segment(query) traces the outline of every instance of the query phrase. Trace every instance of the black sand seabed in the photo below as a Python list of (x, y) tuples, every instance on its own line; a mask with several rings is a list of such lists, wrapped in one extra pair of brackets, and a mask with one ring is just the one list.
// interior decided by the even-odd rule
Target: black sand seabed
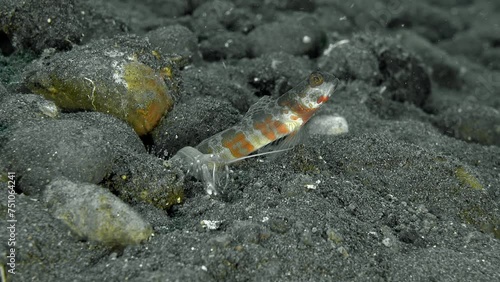
[[(145, 1), (146, 5), (128, 1), (109, 1), (105, 4), (88, 1), (0, 1), (0, 45), (2, 52), (0, 59), (0, 136), (2, 185), (7, 186), (6, 171), (14, 169), (21, 182), (16, 194), (16, 275), (7, 274), (8, 281), (500, 281), (500, 210), (500, 4), (495, 1), (478, 0), (403, 1), (211, 1)], [(273, 160), (249, 159), (231, 167), (231, 181), (220, 197), (209, 197), (199, 181), (186, 179), (184, 202), (166, 211), (133, 199), (127, 202), (153, 227), (154, 236), (141, 244), (118, 248), (77, 239), (62, 222), (53, 218), (38, 193), (46, 176), (36, 175), (36, 170), (54, 177), (59, 174), (108, 187), (113, 180), (105, 169), (120, 170), (117, 153), (145, 180), (158, 175), (153, 154), (170, 156), (183, 146), (192, 145), (238, 121), (249, 106), (262, 95), (278, 96), (319, 67), (338, 76), (343, 84), (315, 118), (330, 115), (343, 116), (350, 126), (347, 135), (311, 135), (299, 146)], [(174, 108), (151, 135), (142, 139), (151, 155), (127, 125), (105, 115), (63, 112), (51, 119), (50, 113), (39, 114), (42, 97), (27, 95), (21, 70), (50, 46), (64, 53), (78, 44), (92, 44), (96, 39), (128, 34), (143, 36), (148, 32), (161, 38), (149, 38), (186, 53), (190, 66), (183, 65), (179, 75), (183, 88)], [(69, 140), (71, 145), (58, 144), (59, 148), (85, 147), (58, 158), (47, 156), (56, 140)], [(3, 271), (7, 271), (8, 231), (4, 226), (0, 234)], [(176, 24), (189, 28), (195, 35), (156, 32), (159, 28)], [(6, 195), (0, 203), (2, 214), (7, 214)], [(76, 167), (78, 172), (65, 172)]]

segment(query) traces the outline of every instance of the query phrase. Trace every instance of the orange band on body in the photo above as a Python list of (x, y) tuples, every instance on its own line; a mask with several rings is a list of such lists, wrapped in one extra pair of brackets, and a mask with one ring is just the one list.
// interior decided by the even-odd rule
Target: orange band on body
[(314, 108), (312, 109), (300, 104), (294, 104), (292, 108), (292, 112), (293, 112), (299, 116), (304, 122), (304, 123), (307, 122), (316, 111), (318, 109)]
[(223, 136), (222, 142), (223, 146), (229, 149), (231, 153), (235, 158), (239, 158), (245, 156), (249, 154), (255, 150), (255, 147), (247, 140), (245, 136), (242, 132), (239, 132), (230, 138), (225, 138), (231, 136)]
[(257, 122), (254, 124), (254, 128), (260, 131), (268, 140), (273, 141), (277, 138), (274, 132), (270, 126), (272, 117), (271, 115), (268, 115), (264, 121), (262, 122)]
[(272, 125), (276, 130), (279, 134), (284, 135), (285, 135), (291, 132), (290, 131), (286, 125), (286, 124), (283, 123), (277, 120), (273, 121)]

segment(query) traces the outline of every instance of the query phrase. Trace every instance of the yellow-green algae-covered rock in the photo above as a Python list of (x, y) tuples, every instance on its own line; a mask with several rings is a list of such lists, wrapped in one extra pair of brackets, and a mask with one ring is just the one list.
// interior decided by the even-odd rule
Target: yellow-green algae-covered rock
[(162, 57), (160, 53), (152, 49), (147, 39), (131, 36), (121, 36), (110, 39), (104, 39), (96, 41), (84, 46), (78, 46), (67, 52), (44, 56), (27, 67), (24, 76), (24, 83), (30, 90), (53, 101), (64, 110), (90, 110), (108, 113), (129, 123), (139, 135), (144, 135), (153, 129), (164, 114), (172, 108), (174, 102), (173, 97), (178, 90), (178, 83), (176, 67), (168, 58)]
[(149, 238), (152, 234), (152, 227), (146, 222), (129, 206), (108, 191), (108, 190), (94, 184), (76, 183), (63, 178), (58, 178), (50, 183), (44, 192), (43, 198), (49, 209), (49, 212), (56, 218), (61, 220), (77, 235), (81, 238), (99, 242), (107, 245), (116, 246), (121, 246), (139, 243)]
[(115, 195), (125, 202), (132, 204), (141, 202), (150, 204), (160, 209), (167, 210), (174, 205), (182, 203), (185, 197), (184, 190), (184, 176), (181, 170), (172, 166), (168, 168), (169, 162), (164, 162), (160, 159), (149, 154), (139, 154), (128, 152), (116, 157), (112, 167), (112, 173), (100, 183)]

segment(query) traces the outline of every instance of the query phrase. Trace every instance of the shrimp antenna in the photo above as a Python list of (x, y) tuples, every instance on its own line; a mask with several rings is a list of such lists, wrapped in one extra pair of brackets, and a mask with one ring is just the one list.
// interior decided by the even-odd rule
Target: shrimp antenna
[(254, 154), (252, 155), (246, 156), (232, 160), (226, 162), (226, 165), (230, 164), (246, 159), (260, 156), (272, 154), (276, 153), (280, 153), (286, 151), (287, 151), (293, 148), (293, 147), (289, 148), (272, 151), (266, 152)]

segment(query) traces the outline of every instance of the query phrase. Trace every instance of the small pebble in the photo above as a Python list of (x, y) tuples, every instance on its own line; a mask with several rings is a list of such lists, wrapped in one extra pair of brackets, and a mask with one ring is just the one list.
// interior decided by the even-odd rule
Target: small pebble
[(150, 225), (142, 219), (138, 213), (107, 190), (94, 184), (76, 183), (63, 178), (59, 178), (51, 182), (45, 190), (43, 199), (47, 205), (51, 214), (56, 218), (61, 220), (80, 238), (99, 242), (110, 246), (136, 244), (149, 238), (152, 234), (152, 229)]
[(325, 135), (338, 135), (348, 133), (348, 126), (347, 122), (345, 118), (340, 116), (329, 116), (323, 115), (321, 116), (317, 116), (311, 120), (308, 126), (310, 134)]

